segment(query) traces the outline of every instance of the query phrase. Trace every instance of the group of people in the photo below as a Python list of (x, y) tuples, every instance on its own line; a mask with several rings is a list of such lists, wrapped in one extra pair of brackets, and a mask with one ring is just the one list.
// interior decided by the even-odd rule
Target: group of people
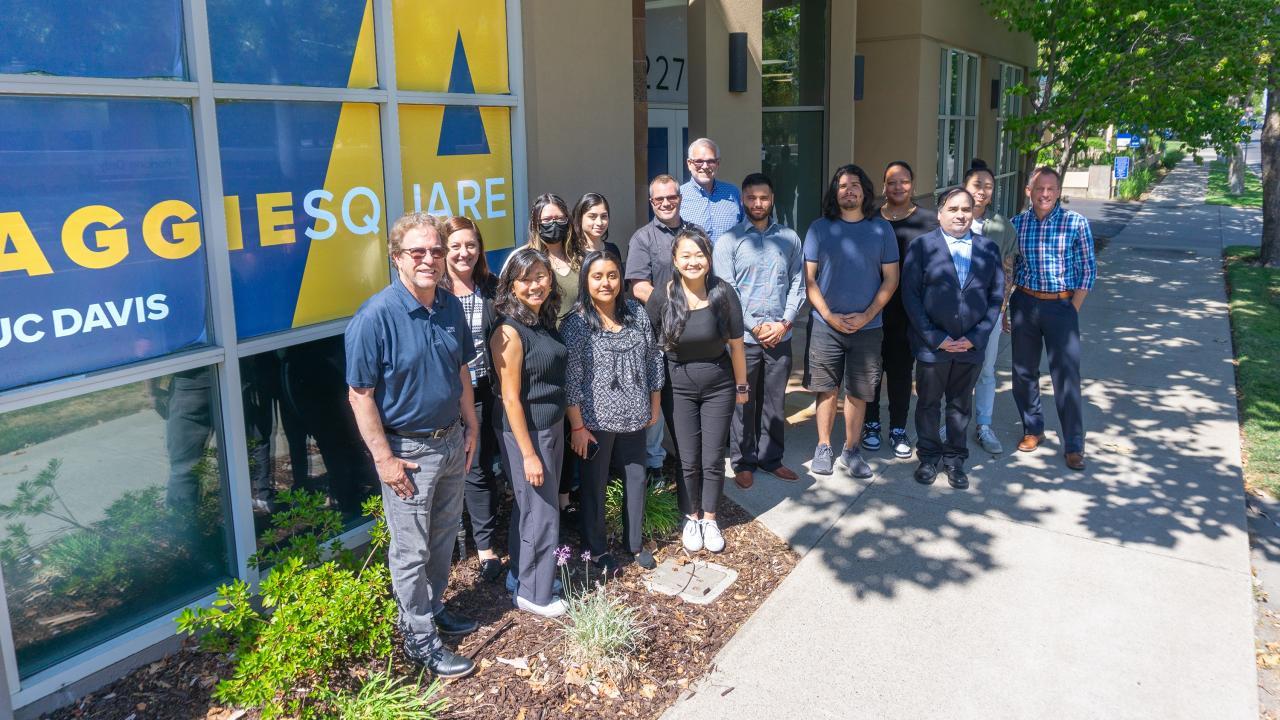
[[(527, 239), (494, 274), (478, 227), (469, 218), (406, 214), (393, 225), (388, 243), (397, 278), (359, 308), (346, 332), (347, 380), (356, 420), (379, 474), (390, 535), (389, 562), (408, 656), (442, 677), (466, 675), (474, 663), (444, 647), (439, 636), (470, 633), (477, 624), (442, 604), (453, 547), (464, 503), (486, 580), (504, 576), (493, 545), (501, 481), (493, 466), (499, 458), (514, 497), (505, 580), (517, 608), (550, 618), (563, 613), (555, 553), (576, 486), (581, 544), (606, 574), (617, 567), (605, 530), (605, 493), (611, 476), (623, 478), (623, 549), (644, 569), (656, 566), (640, 535), (647, 487), (665, 460), (664, 440), (676, 451), (683, 546), (691, 552), (726, 548), (716, 514), (725, 481), (726, 442), (736, 485), (750, 489), (758, 470), (789, 482), (799, 476), (783, 463), (792, 329), (806, 300), (810, 306), (803, 383), (816, 397), (818, 443), (808, 472), (829, 475), (837, 465), (857, 478), (873, 475), (862, 453), (881, 450), (880, 382), (888, 386), (888, 447), (900, 458), (913, 454), (906, 426), (914, 379), (917, 481), (928, 484), (942, 471), (953, 488), (967, 488), (968, 428), (977, 387), (977, 443), (990, 453), (1003, 452), (992, 426), (999, 332), (1012, 332), (1014, 396), (1023, 424), (1022, 451), (1034, 451), (1045, 437), (1039, 394), (1040, 355), (1047, 349), (1068, 467), (1084, 469), (1077, 313), (1097, 274), (1088, 222), (1059, 205), (1060, 175), (1039, 167), (1028, 181), (1029, 210), (1008, 221), (991, 208), (995, 176), (977, 159), (960, 185), (938, 194), (936, 214), (913, 203), (911, 166), (897, 161), (885, 168), (882, 203), (867, 172), (853, 164), (836, 169), (823, 200), (823, 214), (801, 238), (774, 217), (771, 178), (754, 172), (736, 186), (717, 179), (721, 152), (705, 137), (688, 149), (689, 182), (659, 174), (648, 185), (653, 218), (633, 233), (625, 253), (609, 239), (609, 201), (587, 192), (572, 208), (556, 194), (541, 194), (531, 206)], [(838, 457), (830, 440), (842, 388), (845, 441)]]

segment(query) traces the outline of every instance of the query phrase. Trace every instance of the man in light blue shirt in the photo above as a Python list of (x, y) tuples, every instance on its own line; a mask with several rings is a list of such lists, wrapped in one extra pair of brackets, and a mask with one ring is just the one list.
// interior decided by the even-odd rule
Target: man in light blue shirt
[(734, 185), (716, 180), (720, 159), (719, 147), (709, 138), (699, 138), (689, 145), (686, 162), (692, 179), (680, 186), (681, 201), (680, 214), (683, 221), (700, 226), (712, 241), (744, 219), (739, 191)]
[(797, 474), (782, 464), (786, 420), (784, 408), (785, 391), (791, 371), (791, 328), (804, 299), (803, 254), (800, 238), (792, 229), (771, 219), (775, 194), (771, 180), (762, 173), (751, 173), (742, 182), (743, 207), (747, 218), (717, 238), (712, 255), (715, 274), (735, 288), (739, 296), (744, 318), (747, 376), (750, 387), (748, 403), (736, 406), (731, 429), (730, 448), (736, 483), (745, 490), (753, 485), (755, 468), (762, 469), (785, 481), (797, 481)]

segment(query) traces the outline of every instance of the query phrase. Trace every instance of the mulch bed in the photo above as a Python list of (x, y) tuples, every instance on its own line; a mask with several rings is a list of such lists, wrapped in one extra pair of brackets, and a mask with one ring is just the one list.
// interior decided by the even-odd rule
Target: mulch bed
[[(444, 717), (508, 720), (617, 717), (656, 718), (712, 666), (715, 655), (792, 569), (798, 559), (788, 546), (726, 497), (722, 500), (718, 518), (728, 546), (722, 554), (701, 552), (694, 555), (738, 570), (738, 579), (710, 605), (696, 605), (644, 590), (644, 570), (628, 562), (608, 585), (636, 610), (648, 628), (646, 641), (635, 658), (637, 667), (620, 686), (608, 680), (589, 682), (562, 662), (561, 622), (516, 611), (501, 582), (486, 582), (480, 577), (475, 556), (453, 568), (448, 606), (481, 622), (480, 630), (460, 640), (458, 650), (476, 659), (478, 672), (443, 686), (450, 705)], [(46, 717), (56, 720), (228, 720), (257, 718), (259, 713), (222, 707), (210, 696), (217, 680), (231, 672), (226, 656), (189, 648), (138, 670), (108, 686)], [(687, 556), (676, 534), (651, 546), (658, 563), (670, 556)], [(401, 675), (416, 678), (419, 669), (397, 652), (393, 667)], [(385, 666), (385, 659), (371, 659), (367, 664), (349, 669), (353, 678)], [(582, 562), (570, 563), (580, 572)]]

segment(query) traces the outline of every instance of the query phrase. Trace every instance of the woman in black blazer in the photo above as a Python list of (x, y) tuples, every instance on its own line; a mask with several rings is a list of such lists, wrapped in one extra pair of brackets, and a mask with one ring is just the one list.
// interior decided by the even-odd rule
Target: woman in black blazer
[[(971, 414), (972, 394), (984, 357), (984, 351), (1002, 304), (1004, 277), (999, 247), (987, 237), (972, 232), (974, 198), (961, 187), (941, 192), (937, 200), (939, 228), (913, 240), (908, 247), (901, 280), (903, 304), (910, 322), (909, 338), (916, 361), (917, 404), (915, 414), (919, 463), (914, 479), (923, 484), (932, 484), (940, 463), (952, 487), (962, 489), (969, 487), (963, 464), (968, 455), (967, 429)], [(941, 440), (939, 430), (940, 406), (945, 395), (947, 442)]]
[(498, 450), (495, 421), (502, 408), (492, 388), (493, 366), (489, 349), (489, 340), (496, 325), (494, 302), (497, 279), (489, 270), (481, 234), (474, 222), (465, 216), (453, 216), (446, 223), (446, 269), (445, 286), (460, 300), (476, 346), (476, 358), (469, 364), (480, 435), (466, 481), (465, 503), (480, 562), (480, 573), (486, 580), (495, 581), (502, 576), (502, 564), (492, 547), (499, 496), (499, 479), (493, 469)]

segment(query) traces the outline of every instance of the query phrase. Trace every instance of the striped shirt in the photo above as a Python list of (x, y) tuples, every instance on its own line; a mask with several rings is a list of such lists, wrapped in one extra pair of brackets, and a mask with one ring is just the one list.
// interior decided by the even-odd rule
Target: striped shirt
[(1088, 220), (1078, 213), (1064, 209), (1059, 205), (1041, 221), (1030, 208), (1016, 216), (1012, 221), (1017, 237), (1019, 253), (1015, 274), (1015, 282), (1017, 286), (1040, 292), (1062, 292), (1080, 289), (1091, 290), (1096, 278), (1096, 262), (1093, 239)]
[(680, 186), (681, 201), (680, 212), (682, 220), (703, 228), (712, 244), (722, 234), (744, 219), (741, 207), (741, 199), (740, 192), (736, 186), (716, 180), (710, 193), (692, 179)]
[(972, 234), (967, 231), (965, 236), (957, 239), (944, 231), (943, 235), (946, 240), (953, 264), (956, 270), (960, 286), (963, 287), (967, 279), (971, 267), (972, 249)]

